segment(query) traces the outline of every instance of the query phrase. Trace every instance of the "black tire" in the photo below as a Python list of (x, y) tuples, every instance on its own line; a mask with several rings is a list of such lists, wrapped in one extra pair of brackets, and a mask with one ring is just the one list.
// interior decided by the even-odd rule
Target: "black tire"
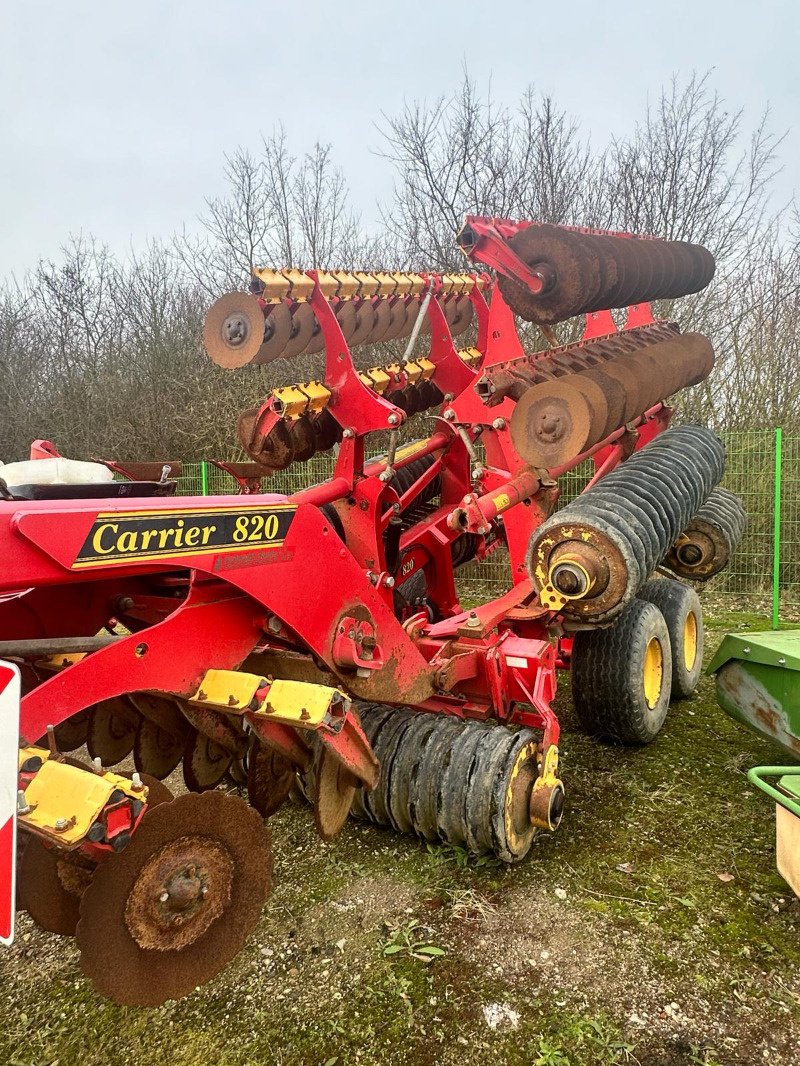
[(678, 700), (689, 697), (696, 691), (702, 670), (704, 631), (701, 601), (694, 589), (674, 579), (668, 578), (656, 578), (647, 582), (638, 594), (638, 598), (653, 604), (660, 610), (666, 622), (669, 634), (672, 656), (672, 700)]
[(577, 632), (573, 645), (571, 670), (573, 703), (581, 725), (588, 734), (630, 745), (644, 745), (654, 740), (663, 726), (669, 706), (672, 669), (669, 633), (663, 615), (655, 605), (634, 599), (624, 609), (611, 627)]

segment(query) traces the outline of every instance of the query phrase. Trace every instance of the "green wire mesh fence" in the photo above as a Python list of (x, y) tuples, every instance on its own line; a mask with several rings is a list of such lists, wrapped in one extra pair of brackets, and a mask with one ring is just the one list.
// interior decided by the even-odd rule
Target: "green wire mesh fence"
[[(748, 524), (742, 544), (725, 572), (709, 583), (706, 593), (722, 609), (770, 614), (776, 627), (779, 621), (800, 621), (800, 437), (784, 436), (779, 429), (722, 432), (727, 451), (727, 467), (724, 484), (741, 496), (748, 514)], [(486, 598), (508, 587), (507, 553), (500, 548), (483, 561), (466, 565), (460, 576), (459, 587), (465, 594)], [(229, 475), (207, 462), (183, 464), (183, 475), (179, 480), (178, 493), (186, 495), (226, 495), (237, 492), (237, 485)], [(264, 491), (290, 494), (332, 476), (333, 457), (318, 456), (264, 480)], [(560, 479), (562, 503), (574, 497), (591, 477), (592, 465), (590, 461)]]

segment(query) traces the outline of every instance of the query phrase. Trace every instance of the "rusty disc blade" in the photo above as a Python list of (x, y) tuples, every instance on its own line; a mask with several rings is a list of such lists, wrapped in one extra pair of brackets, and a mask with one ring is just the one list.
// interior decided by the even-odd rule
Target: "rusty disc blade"
[(316, 323), (316, 318), (310, 304), (306, 303), (299, 303), (292, 312), (291, 335), (282, 354), (282, 358), (292, 358), (305, 351), (314, 333), (314, 327)]
[(587, 380), (591, 380), (599, 386), (603, 393), (607, 405), (608, 413), (607, 420), (601, 431), (600, 440), (625, 424), (624, 420), (626, 396), (625, 391), (620, 382), (609, 376), (599, 366), (583, 371), (582, 376)]
[(462, 295), (457, 298), (456, 312), (451, 327), (451, 332), (453, 336), (457, 336), (464, 332), (470, 325), (472, 321), (474, 312), (473, 305), (468, 295)]
[(133, 750), (134, 762), (137, 770), (159, 780), (168, 777), (178, 765), (184, 754), (189, 725), (185, 722), (185, 728), (178, 732), (167, 730), (150, 720), (142, 718), (136, 733)]
[(450, 294), (442, 300), (440, 302), (445, 319), (452, 334), (452, 328), (453, 324), (460, 316), (458, 301), (459, 294)]
[(325, 744), (319, 746), (315, 759), (313, 774), (314, 821), (321, 838), (326, 841), (334, 839), (345, 823), (354, 799), (357, 781)]
[(293, 449), (293, 461), (303, 462), (312, 457), (316, 451), (316, 436), (310, 419), (304, 415), (294, 420), (289, 422), (287, 426)]
[(100, 993), (121, 1004), (151, 1006), (184, 996), (216, 975), (237, 955), (257, 923), (272, 883), (271, 838), (258, 813), (236, 798), (217, 793), (186, 795), (146, 812), (127, 847), (101, 864), (82, 899), (76, 936), (83, 970)]
[(264, 331), (263, 341), (251, 362), (256, 365), (264, 365), (282, 357), (292, 334), (292, 317), (290, 307), (283, 302), (272, 305), (268, 305)]
[(388, 301), (390, 308), (391, 316), (389, 328), (383, 336), (383, 340), (394, 340), (406, 335), (408, 331), (407, 326), (406, 299), (401, 296), (397, 296)]
[(295, 457), (293, 441), (285, 420), (279, 420), (274, 426), (265, 441), (262, 451), (263, 461), (274, 469), (284, 469), (293, 463)]
[(372, 303), (375, 317), (373, 328), (368, 338), (368, 343), (377, 343), (387, 339), (387, 334), (391, 327), (392, 319), (391, 308), (389, 302), (385, 299), (378, 298), (373, 299)]
[(265, 334), (264, 312), (257, 298), (251, 293), (233, 292), (220, 297), (207, 312), (203, 330), (203, 338), (207, 353), (216, 364), (227, 369), (233, 369), (251, 363), (262, 346)]
[(123, 761), (132, 751), (141, 717), (127, 698), (120, 696), (103, 701), (94, 707), (90, 716), (86, 745), (92, 759), (99, 757), (103, 766), (110, 766)]
[(316, 354), (324, 350), (325, 346), (325, 339), (319, 322), (314, 314), (313, 328), (312, 333), (305, 350), (306, 354)]
[(268, 818), (278, 810), (287, 798), (297, 777), (295, 767), (278, 753), (261, 742), (257, 736), (252, 736), (248, 753), (247, 768), (247, 789), (249, 802), (264, 818)]
[(355, 347), (361, 345), (371, 339), (371, 335), (375, 325), (375, 312), (371, 300), (368, 299), (360, 301), (357, 308), (356, 315), (356, 325), (354, 330), (348, 341), (349, 347)]
[(551, 225), (526, 227), (509, 239), (508, 245), (534, 272), (543, 268), (551, 279), (551, 285), (536, 295), (526, 286), (504, 275), (498, 276), (498, 286), (507, 303), (515, 313), (529, 321), (544, 324), (556, 323), (572, 316), (585, 304), (586, 291), (592, 286), (592, 263), (587, 262), (586, 252), (578, 235)]
[(602, 439), (604, 430), (609, 417), (609, 407), (604, 392), (596, 382), (582, 372), (570, 376), (564, 380), (583, 395), (591, 412), (591, 417), (588, 442), (590, 446)]
[(62, 752), (68, 752), (73, 751), (83, 746), (87, 739), (90, 719), (93, 708), (88, 708), (78, 712), (65, 721), (55, 727), (55, 738), (57, 749)]
[(312, 420), (312, 425), (315, 435), (316, 443), (315, 448), (317, 452), (331, 449), (342, 437), (342, 428), (330, 412), (324, 409)]
[(22, 853), (18, 871), (19, 895), (22, 906), (38, 926), (46, 931), (66, 936), (74, 936), (79, 917), (81, 896), (91, 879), (92, 870), (67, 861), (56, 851), (47, 847), (37, 838), (26, 832), (27, 842)]
[(224, 778), (232, 760), (232, 754), (224, 748), (196, 730), (191, 730), (185, 745), (182, 768), (185, 785), (192, 792), (199, 793), (216, 788)]
[(532, 387), (521, 398), (515, 406), (510, 422), (510, 432), (517, 451), (529, 465), (550, 468), (559, 466), (583, 452), (589, 444), (592, 421), (592, 413), (584, 395), (568, 383), (568, 378), (557, 378)]
[(625, 425), (641, 413), (640, 395), (641, 391), (637, 370), (621, 358), (608, 360), (603, 366), (603, 373), (619, 383), (624, 390), (625, 401), (623, 418)]
[(355, 301), (348, 299), (340, 302), (335, 311), (336, 317), (346, 342), (349, 344), (352, 337), (357, 327), (357, 305)]

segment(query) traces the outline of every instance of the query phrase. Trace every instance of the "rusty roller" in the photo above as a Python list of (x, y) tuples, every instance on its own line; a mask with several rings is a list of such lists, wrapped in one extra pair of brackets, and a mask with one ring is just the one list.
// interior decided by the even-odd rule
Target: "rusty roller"
[(664, 565), (678, 576), (691, 580), (705, 581), (722, 571), (741, 542), (747, 519), (746, 512), (739, 496), (718, 485), (695, 516), (682, 532), (664, 560)]
[(612, 619), (637, 593), (705, 503), (724, 473), (724, 447), (714, 433), (706, 428), (692, 425), (672, 428), (655, 439), (540, 526), (531, 537), (525, 564), (543, 605), (576, 621), (600, 623)]
[[(686, 334), (648, 345), (635, 352), (545, 381), (517, 393), (519, 397), (510, 421), (512, 439), (519, 453), (532, 466), (553, 468), (580, 454), (669, 395), (705, 379), (713, 368), (714, 356), (710, 342), (702, 334)], [(544, 361), (532, 370), (542, 377), (553, 372), (552, 366)]]
[(537, 735), (530, 729), (512, 730), (499, 725), (428, 714), (371, 704), (362, 706), (362, 722), (369, 741), (382, 766), (378, 787), (370, 792), (357, 787), (352, 809), (355, 817), (433, 842), (444, 842), (478, 855), (492, 854), (510, 864), (527, 855), (538, 828), (560, 821), (564, 792), (559, 785), (548, 799), (547, 812), (539, 812), (533, 786), (539, 774)]
[(508, 245), (530, 269), (542, 279), (543, 289), (535, 294), (526, 286), (504, 275), (499, 276), (499, 288), (512, 310), (526, 320), (543, 325), (558, 322), (578, 314), (659, 299), (676, 298), (701, 290), (712, 280), (715, 269), (714, 257), (703, 247), (689, 242), (593, 235), (548, 225), (523, 228), (508, 240)]

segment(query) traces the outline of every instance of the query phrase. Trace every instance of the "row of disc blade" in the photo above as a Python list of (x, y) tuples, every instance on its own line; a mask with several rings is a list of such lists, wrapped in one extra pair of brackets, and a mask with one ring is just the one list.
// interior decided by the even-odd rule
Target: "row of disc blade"
[(714, 354), (710, 342), (702, 334), (644, 329), (637, 338), (621, 333), (536, 360), (515, 363), (497, 374), (501, 389), (518, 397), (510, 422), (512, 439), (520, 455), (533, 467), (555, 468), (575, 458), (664, 399), (707, 378), (713, 368)]
[(186, 788), (198, 792), (216, 787), (235, 766), (246, 746), (244, 734), (227, 749), (193, 727), (182, 713), (177, 700), (148, 692), (107, 699), (73, 716), (55, 729), (55, 740), (59, 752), (74, 752), (85, 744), (92, 759), (99, 759), (104, 767), (117, 766), (132, 754), (137, 770), (159, 780), (166, 778), (181, 764)]
[[(204, 324), (204, 341), (207, 352), (215, 363), (228, 369), (249, 365), (264, 365), (280, 358), (293, 358), (302, 354), (315, 354), (323, 351), (326, 342), (311, 303), (286, 301), (267, 304), (251, 293), (233, 292), (220, 297), (208, 310)], [(349, 348), (406, 338), (411, 334), (422, 307), (423, 295), (336, 299), (330, 303)], [(456, 336), (468, 329), (473, 317), (473, 305), (468, 294), (454, 293), (437, 298), (452, 335)], [(420, 326), (420, 333), (430, 332), (430, 323), (426, 313)]]
[(656, 300), (677, 298), (699, 291), (709, 284), (715, 273), (715, 259), (705, 247), (688, 242), (584, 233), (550, 225), (533, 225), (520, 230), (506, 242), (525, 265), (544, 279), (544, 288), (538, 293), (502, 273), (498, 279), (499, 288), (512, 310), (522, 318), (540, 324), (552, 324), (580, 314)]
[[(270, 470), (283, 470), (293, 463), (307, 461), (317, 453), (328, 450), (342, 439), (342, 427), (327, 409), (292, 419), (284, 418), (276, 422), (267, 436), (253, 438), (259, 409), (251, 407), (240, 414), (237, 426), (237, 434), (242, 447), (255, 462)], [(402, 388), (386, 389), (382, 397), (410, 416), (442, 404), (443, 394), (431, 380), (420, 379), (415, 382), (407, 382)]]

